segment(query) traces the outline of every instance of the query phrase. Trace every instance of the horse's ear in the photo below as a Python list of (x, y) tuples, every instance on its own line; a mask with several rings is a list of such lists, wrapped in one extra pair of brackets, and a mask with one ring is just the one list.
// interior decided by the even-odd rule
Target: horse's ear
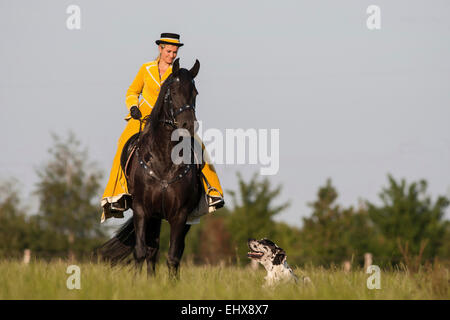
[(175, 73), (179, 71), (179, 58), (177, 58), (173, 64), (172, 69), (172, 73)]
[(189, 71), (193, 79), (194, 78), (197, 76), (197, 75), (199, 71), (200, 65), (199, 61), (196, 58), (196, 61), (194, 65)]

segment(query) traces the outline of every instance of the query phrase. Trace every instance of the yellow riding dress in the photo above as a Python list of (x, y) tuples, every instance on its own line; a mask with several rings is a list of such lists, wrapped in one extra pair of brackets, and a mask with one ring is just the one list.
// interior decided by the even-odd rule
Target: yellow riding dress
[[(165, 73), (160, 77), (159, 68), (159, 59), (143, 64), (139, 70), (134, 80), (127, 91), (126, 96), (126, 105), (129, 111), (132, 106), (139, 106), (143, 118), (150, 114), (159, 94), (162, 83), (167, 79), (172, 72), (172, 66), (169, 66)], [(139, 132), (140, 121), (133, 119), (129, 113), (125, 119), (128, 121), (126, 126), (118, 141), (118, 148), (112, 164), (109, 180), (106, 186), (101, 202), (103, 209), (101, 220), (102, 222), (111, 217), (116, 215), (111, 214), (106, 205), (117, 202), (125, 195), (129, 195), (128, 191), (126, 178), (123, 172), (120, 161), (122, 151), (125, 144), (131, 136)], [(203, 173), (211, 186), (216, 189), (223, 195), (223, 192), (216, 172), (213, 165), (208, 162), (209, 157), (204, 149), (204, 158), (206, 162), (202, 170)], [(219, 194), (214, 189), (209, 194), (213, 196)], [(207, 183), (203, 181), (204, 189), (208, 190)], [(194, 137), (201, 143), (200, 137)], [(201, 148), (205, 149), (203, 143)]]

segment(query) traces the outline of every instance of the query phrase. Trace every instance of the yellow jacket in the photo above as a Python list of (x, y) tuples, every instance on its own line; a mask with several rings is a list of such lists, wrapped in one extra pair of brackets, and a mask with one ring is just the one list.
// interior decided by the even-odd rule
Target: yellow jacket
[[(159, 57), (158, 59), (143, 64), (139, 70), (134, 80), (128, 89), (126, 95), (126, 105), (128, 109), (135, 105), (139, 107), (143, 117), (150, 114), (160, 92), (161, 85), (172, 72), (172, 66), (169, 66), (164, 74), (160, 78), (159, 69)], [(131, 117), (129, 113), (125, 119), (125, 120), (129, 120)]]

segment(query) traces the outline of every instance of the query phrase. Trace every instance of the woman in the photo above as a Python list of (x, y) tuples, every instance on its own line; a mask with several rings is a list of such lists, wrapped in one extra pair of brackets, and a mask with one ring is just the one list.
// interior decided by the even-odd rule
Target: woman
[[(130, 86), (126, 94), (126, 105), (130, 112), (126, 118), (128, 122), (118, 142), (118, 149), (115, 156), (108, 183), (103, 194), (101, 202), (103, 209), (101, 221), (102, 222), (111, 217), (123, 218), (123, 211), (129, 209), (131, 196), (128, 192), (126, 179), (120, 164), (120, 159), (123, 147), (129, 138), (136, 133), (138, 133), (140, 124), (139, 119), (150, 114), (159, 94), (162, 83), (168, 78), (172, 71), (172, 64), (175, 60), (179, 48), (184, 45), (180, 42), (178, 34), (168, 33), (162, 33), (160, 39), (156, 41), (159, 51), (159, 55), (156, 60), (143, 64), (134, 80)], [(210, 185), (209, 187), (205, 181), (202, 181), (208, 196), (210, 211), (220, 208), (224, 205), (223, 192), (219, 180), (212, 164), (206, 163), (202, 171)]]

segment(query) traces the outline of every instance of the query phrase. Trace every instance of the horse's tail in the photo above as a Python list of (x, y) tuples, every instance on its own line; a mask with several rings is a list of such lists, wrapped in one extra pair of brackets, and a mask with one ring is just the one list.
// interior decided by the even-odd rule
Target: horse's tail
[(96, 250), (96, 254), (104, 261), (110, 262), (112, 266), (124, 261), (133, 252), (136, 242), (135, 233), (133, 219), (132, 217), (125, 222), (110, 240), (105, 243)]

